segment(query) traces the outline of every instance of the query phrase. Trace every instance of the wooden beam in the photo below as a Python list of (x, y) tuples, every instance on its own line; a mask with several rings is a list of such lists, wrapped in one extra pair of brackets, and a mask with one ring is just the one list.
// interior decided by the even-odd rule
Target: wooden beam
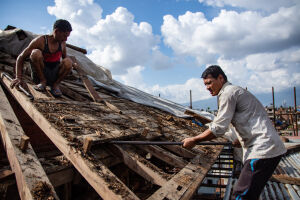
[(50, 189), (48, 194), (44, 194), (50, 198), (59, 199), (55, 191), (37, 157), (30, 143), (28, 143), (26, 152), (23, 153), (19, 146), (19, 142), (21, 138), (25, 136), (22, 128), (11, 107), (1, 86), (0, 87), (0, 126), (2, 142), (7, 154), (12, 170), (14, 171), (17, 182), (18, 189), (21, 199), (36, 199), (35, 192), (39, 192), (38, 186), (41, 182)]
[(66, 86), (62, 84), (60, 84), (60, 88), (63, 94), (77, 101), (89, 101), (89, 100), (81, 95), (77, 92), (74, 91)]
[(274, 173), (270, 179), (271, 181), (278, 182), (286, 184), (291, 184), (300, 186), (300, 178), (296, 177), (291, 177), (287, 175), (282, 175), (284, 174), (276, 175)]
[(0, 182), (2, 179), (6, 179), (6, 178), (11, 176), (15, 173), (11, 170), (7, 170), (9, 169), (0, 171)]
[(81, 64), (74, 56), (70, 56), (70, 57), (75, 65), (74, 67), (78, 73), (79, 76), (84, 84), (84, 85), (88, 91), (90, 95), (95, 102), (97, 102), (101, 103), (103, 101), (101, 97), (98, 94), (95, 89), (94, 89), (92, 84), (88, 78), (86, 72), (82, 69)]
[(28, 147), (29, 142), (30, 138), (28, 136), (24, 135), (21, 137), (20, 145), (21, 146), (19, 146), (22, 151), (26, 151), (26, 150)]
[(203, 157), (203, 155), (198, 155), (192, 159), (190, 163), (187, 165), (171, 179), (151, 196), (147, 199), (152, 200), (163, 200), (167, 199), (178, 200), (190, 200), (202, 182), (210, 168), (214, 163), (220, 153), (223, 146), (216, 146), (216, 152), (213, 156), (209, 158)]
[(71, 60), (72, 58), (73, 63), (76, 63), (75, 68), (77, 71), (81, 79), (84, 84), (84, 85), (88, 91), (90, 95), (95, 102), (102, 103), (108, 107), (112, 110), (120, 114), (123, 112), (117, 108), (117, 107), (110, 103), (102, 99), (94, 88), (92, 84), (88, 78), (86, 73), (83, 69), (82, 71), (81, 63), (73, 56), (70, 56)]
[(186, 114), (192, 116), (196, 119), (200, 121), (201, 123), (206, 124), (211, 122), (213, 121), (209, 119), (194, 112), (190, 110), (186, 110), (185, 113)]
[(164, 149), (165, 148), (183, 157), (191, 159), (195, 157), (197, 155), (192, 152), (179, 146), (173, 145), (164, 145)]
[(148, 152), (157, 158), (173, 166), (182, 168), (186, 166), (188, 163), (182, 159), (182, 158), (175, 155), (163, 149), (162, 148), (155, 145), (147, 145), (140, 147), (142, 146), (137, 145), (139, 148)]
[(87, 50), (73, 45), (67, 43), (66, 45), (67, 47), (75, 50), (84, 54), (87, 54)]
[(8, 90), (15, 98), (20, 104), (27, 113), (44, 132), (49, 138), (66, 157), (71, 161), (74, 166), (82, 175), (87, 181), (103, 199), (140, 199), (129, 189), (98, 159), (96, 164), (84, 157), (79, 149), (71, 146), (68, 140), (61, 135), (64, 135), (55, 128), (51, 124), (36, 108), (25, 96), (15, 89), (11, 89), (9, 79), (8, 81), (5, 77), (2, 81)]
[(83, 149), (85, 153), (86, 153), (91, 150), (92, 146), (96, 145), (100, 145), (112, 140), (123, 140), (128, 138), (132, 138), (138, 136), (140, 136), (140, 133), (136, 133), (129, 130), (122, 132), (118, 130), (114, 130), (109, 133), (110, 134), (101, 135), (101, 137), (96, 133), (85, 135), (78, 136), (76, 137), (83, 145)]
[[(143, 158), (135, 152), (131, 151), (125, 147), (124, 146), (122, 147), (118, 145), (113, 145), (117, 148), (121, 155), (123, 159), (123, 161), (130, 169), (134, 171), (141, 176), (152, 183), (157, 185), (162, 186), (167, 182), (167, 179), (163, 178), (159, 173), (153, 170), (145, 164), (144, 163), (148, 163), (148, 165), (151, 165), (151, 163)], [(140, 161), (143, 161), (143, 164), (142, 162)]]

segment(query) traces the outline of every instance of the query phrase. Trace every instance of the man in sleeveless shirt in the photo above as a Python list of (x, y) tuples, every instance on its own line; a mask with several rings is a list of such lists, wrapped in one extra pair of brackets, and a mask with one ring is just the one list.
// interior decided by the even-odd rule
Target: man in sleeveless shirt
[(16, 78), (12, 82), (11, 86), (12, 88), (20, 84), (23, 84), (22, 79), (24, 60), (28, 57), (30, 57), (30, 60), (32, 72), (32, 78), (36, 85), (35, 84), (34, 88), (39, 91), (44, 91), (46, 86), (49, 85), (51, 88), (51, 93), (56, 97), (62, 96), (59, 86), (60, 83), (64, 78), (72, 69), (72, 63), (71, 59), (67, 57), (66, 46), (66, 42), (72, 30), (71, 24), (67, 20), (59, 19), (54, 23), (53, 28), (52, 34), (40, 36), (32, 40), (30, 44), (24, 49), (22, 53), (18, 56), (16, 64)]
[(233, 189), (233, 194), (232, 199), (242, 200), (246, 199), (253, 200), (259, 199), (260, 194), (266, 183), (274, 171), (286, 149), (268, 116), (262, 104), (248, 91), (240, 87), (235, 86), (228, 82), (225, 74), (221, 68), (216, 65), (212, 65), (205, 70), (202, 75), (203, 80), (206, 87), (210, 92), (212, 96), (217, 96), (218, 100), (218, 113), (207, 130), (197, 136), (184, 139), (183, 147), (188, 148), (192, 148), (198, 142), (214, 139), (225, 134), (231, 124), (236, 128), (238, 140), (234, 141), (234, 145), (241, 145), (243, 149), (243, 167), (238, 180)]

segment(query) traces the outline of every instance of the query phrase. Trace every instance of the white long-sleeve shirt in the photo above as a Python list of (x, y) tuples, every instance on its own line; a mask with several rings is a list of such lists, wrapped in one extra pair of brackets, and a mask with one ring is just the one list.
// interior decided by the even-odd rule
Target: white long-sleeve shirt
[(260, 158), (272, 158), (284, 154), (286, 151), (284, 145), (272, 124), (263, 106), (256, 98), (256, 97), (246, 90), (240, 87), (232, 85), (228, 81), (222, 87), (218, 95), (218, 103), (219, 107), (217, 116), (209, 126), (209, 128), (216, 137), (224, 135), (231, 122), (237, 131), (237, 136), (243, 148), (243, 160), (245, 161), (249, 159)]

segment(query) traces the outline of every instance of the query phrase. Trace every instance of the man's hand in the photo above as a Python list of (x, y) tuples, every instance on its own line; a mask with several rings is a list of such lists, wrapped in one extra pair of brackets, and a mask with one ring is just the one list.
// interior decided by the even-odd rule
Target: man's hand
[(236, 140), (232, 142), (232, 146), (234, 147), (241, 148), (241, 145), (238, 139), (236, 139)]
[(16, 78), (12, 80), (10, 87), (13, 89), (14, 87), (18, 87), (20, 84), (22, 87), (23, 84), (22, 79), (18, 78)]
[(193, 137), (189, 137), (191, 138), (186, 138), (182, 141), (183, 143), (183, 147), (188, 149), (192, 149), (196, 144), (195, 138)]

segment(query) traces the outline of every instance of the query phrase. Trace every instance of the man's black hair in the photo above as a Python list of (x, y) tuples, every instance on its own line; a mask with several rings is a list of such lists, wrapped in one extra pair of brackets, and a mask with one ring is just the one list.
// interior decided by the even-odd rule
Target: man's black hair
[(70, 32), (72, 31), (72, 27), (70, 23), (67, 20), (61, 19), (57, 20), (56, 20), (53, 26), (53, 30), (56, 29), (58, 29), (63, 32)]
[(227, 77), (223, 71), (220, 66), (216, 65), (212, 65), (208, 67), (202, 74), (201, 78), (205, 79), (205, 77), (206, 79), (208, 75), (210, 75), (214, 78), (217, 79), (217, 77), (221, 74), (223, 77), (226, 83), (227, 81)]

